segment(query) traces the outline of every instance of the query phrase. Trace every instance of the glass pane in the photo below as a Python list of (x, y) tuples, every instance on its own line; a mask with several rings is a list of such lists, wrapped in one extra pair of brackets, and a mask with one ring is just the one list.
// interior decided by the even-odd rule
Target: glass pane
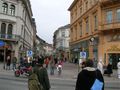
[(1, 38), (5, 38), (6, 29), (6, 25), (7, 24), (3, 23), (1, 25)]
[(106, 17), (106, 19), (107, 23), (111, 23), (112, 21), (112, 11), (108, 11)]
[(117, 21), (120, 22), (120, 9), (118, 9), (117, 12)]

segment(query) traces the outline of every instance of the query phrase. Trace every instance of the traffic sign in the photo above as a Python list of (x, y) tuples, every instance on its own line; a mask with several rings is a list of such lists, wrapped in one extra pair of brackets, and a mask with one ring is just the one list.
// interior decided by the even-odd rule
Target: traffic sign
[(80, 58), (86, 58), (86, 52), (80, 52)]
[(33, 53), (30, 49), (28, 52), (27, 50), (27, 55), (28, 57), (32, 57)]
[(1, 41), (0, 42), (0, 46), (4, 46), (5, 44), (5, 42)]

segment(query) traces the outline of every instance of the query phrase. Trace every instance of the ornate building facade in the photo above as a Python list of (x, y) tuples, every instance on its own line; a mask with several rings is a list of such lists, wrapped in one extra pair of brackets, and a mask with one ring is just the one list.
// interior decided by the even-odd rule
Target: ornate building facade
[(112, 63), (113, 64), (113, 68), (116, 68), (116, 65), (118, 61), (120, 58), (120, 1), (118, 0), (74, 0), (72, 4), (70, 6), (68, 10), (70, 11), (70, 19), (71, 23), (70, 30), (70, 44), (71, 54), (71, 58), (77, 57), (80, 58), (80, 52), (86, 52), (86, 58), (91, 58), (95, 60), (96, 62), (100, 59), (102, 59), (106, 66), (108, 63)]
[(32, 18), (33, 16), (31, 8), (31, 5), (29, 0), (0, 0), (0, 41), (2, 41), (6, 44), (4, 46), (0, 47), (0, 53), (2, 57), (4, 54), (4, 57), (8, 55), (15, 55), (17, 57), (24, 56), (26, 55), (26, 51), (29, 50), (33, 50), (33, 48), (35, 40), (36, 34), (35, 36), (36, 32), (36, 28), (35, 19)]

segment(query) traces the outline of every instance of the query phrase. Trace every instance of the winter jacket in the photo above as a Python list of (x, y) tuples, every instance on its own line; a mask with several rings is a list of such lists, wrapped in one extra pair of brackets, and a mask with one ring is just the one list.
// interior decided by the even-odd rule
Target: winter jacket
[(76, 85), (75, 90), (91, 90), (92, 85), (93, 85), (95, 80), (97, 79), (102, 82), (103, 82), (103, 85), (102, 90), (104, 90), (104, 81), (103, 77), (101, 73), (98, 69), (96, 70), (95, 68), (89, 67), (87, 67), (83, 69), (78, 75)]

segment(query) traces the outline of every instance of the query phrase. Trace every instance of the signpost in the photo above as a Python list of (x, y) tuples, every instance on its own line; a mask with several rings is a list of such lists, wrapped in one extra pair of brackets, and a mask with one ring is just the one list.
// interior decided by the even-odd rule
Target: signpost
[(86, 59), (86, 52), (80, 52), (80, 58)]
[(0, 47), (4, 46), (5, 44), (5, 42), (4, 41), (0, 41)]
[(33, 55), (33, 54), (32, 50), (28, 50), (30, 51), (27, 51), (27, 55), (28, 57), (32, 57)]

